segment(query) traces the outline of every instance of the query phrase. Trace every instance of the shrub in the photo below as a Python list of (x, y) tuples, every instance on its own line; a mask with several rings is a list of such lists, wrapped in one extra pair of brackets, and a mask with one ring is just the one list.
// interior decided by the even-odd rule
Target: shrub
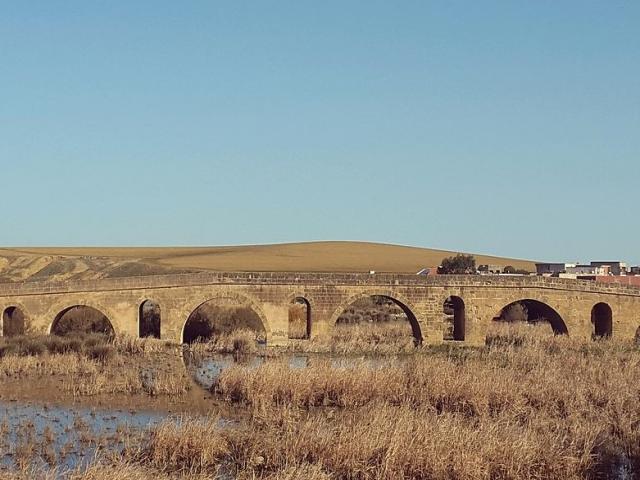
[(457, 255), (449, 257), (443, 259), (441, 265), (438, 269), (438, 273), (443, 274), (476, 274), (476, 263), (475, 259), (472, 255), (458, 254)]
[(96, 360), (104, 364), (114, 359), (116, 355), (116, 351), (114, 347), (110, 345), (96, 345), (87, 348), (86, 353), (87, 353), (87, 357), (93, 360)]
[(48, 351), (46, 344), (42, 341), (35, 339), (30, 341), (25, 342), (22, 346), (21, 353), (23, 355), (29, 355), (34, 356), (41, 355)]

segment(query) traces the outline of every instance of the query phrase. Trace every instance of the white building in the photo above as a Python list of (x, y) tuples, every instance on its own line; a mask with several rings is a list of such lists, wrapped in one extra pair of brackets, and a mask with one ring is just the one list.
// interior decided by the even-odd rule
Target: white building
[(609, 274), (617, 276), (622, 275), (626, 275), (628, 270), (627, 264), (625, 262), (617, 261), (592, 261), (591, 264), (593, 266), (607, 266), (611, 269)]
[(565, 273), (568, 268), (576, 267), (576, 263), (536, 263), (536, 271), (538, 275), (545, 276), (557, 276), (558, 274)]
[(580, 275), (599, 276), (610, 275), (610, 267), (607, 265), (600, 266), (588, 265), (574, 265), (566, 268), (565, 273), (568, 274)]

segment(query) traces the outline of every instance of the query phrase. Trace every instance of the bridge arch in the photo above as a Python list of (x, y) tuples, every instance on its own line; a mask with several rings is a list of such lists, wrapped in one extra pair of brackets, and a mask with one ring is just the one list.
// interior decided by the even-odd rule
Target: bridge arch
[[(549, 323), (555, 335), (563, 335), (568, 334), (568, 329), (564, 320), (558, 312), (546, 302), (530, 298), (523, 298), (512, 302), (504, 306), (493, 319), (495, 321), (526, 321), (530, 323), (535, 323), (545, 321)], [(523, 309), (516, 309), (517, 305), (523, 306)]]
[(452, 295), (447, 297), (443, 303), (443, 313), (453, 318), (452, 319), (452, 330), (451, 332), (452, 340), (457, 341), (464, 341), (466, 334), (466, 308), (464, 300), (460, 296)]
[(601, 302), (594, 305), (591, 311), (591, 321), (593, 325), (593, 333), (592, 338), (596, 339), (599, 338), (608, 338), (612, 336), (613, 332), (613, 313), (610, 305), (604, 302)]
[(142, 338), (149, 337), (161, 339), (161, 331), (162, 311), (159, 303), (151, 299), (146, 299), (139, 303), (138, 316), (138, 323), (139, 337)]
[(344, 311), (350, 306), (360, 300), (367, 299), (373, 297), (380, 297), (389, 300), (399, 307), (406, 316), (411, 328), (415, 344), (421, 344), (423, 340), (421, 329), (417, 318), (413, 312), (414, 308), (408, 300), (401, 295), (384, 290), (374, 290), (359, 293), (350, 297), (341, 303), (335, 310), (331, 317), (330, 322), (331, 328), (335, 328), (337, 321)]
[(115, 335), (115, 329), (110, 319), (105, 315), (101, 309), (85, 304), (75, 304), (64, 308), (57, 313), (49, 328), (49, 334), (61, 335), (65, 335), (76, 332), (87, 333), (91, 332), (105, 334), (110, 336)]
[(3, 310), (1, 319), (2, 321), (0, 331), (4, 337), (8, 337), (20, 335), (24, 335), (26, 333), (28, 320), (25, 314), (25, 311), (23, 307), (19, 305), (10, 305)]
[[(193, 339), (190, 330), (190, 321), (193, 322), (196, 317), (197, 312), (204, 306), (209, 305), (213, 307), (222, 305), (240, 308), (244, 307), (250, 309), (256, 316), (259, 321), (264, 332), (266, 342), (268, 342), (271, 332), (271, 327), (265, 314), (259, 303), (248, 295), (235, 293), (226, 293), (222, 295), (215, 295), (201, 302), (191, 309), (182, 326), (180, 338), (183, 343), (190, 343)], [(208, 332), (210, 336), (214, 332)]]
[[(312, 324), (313, 320), (312, 316), (314, 310), (311, 301), (304, 295), (294, 295), (289, 297), (289, 308), (288, 317), (289, 315), (288, 336), (289, 339), (310, 339), (312, 334)], [(301, 330), (300, 320), (304, 320), (304, 331)]]

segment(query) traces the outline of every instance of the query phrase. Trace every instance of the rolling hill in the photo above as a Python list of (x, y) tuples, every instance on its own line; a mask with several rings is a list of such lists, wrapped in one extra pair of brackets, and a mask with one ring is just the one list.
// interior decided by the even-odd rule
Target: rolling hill
[[(414, 273), (424, 267), (438, 266), (442, 259), (455, 253), (450, 251), (366, 242), (327, 241), (318, 242), (239, 246), (211, 247), (76, 247), (0, 248), (0, 282), (84, 279), (92, 279), (216, 270), (221, 271), (289, 271), (322, 272), (369, 272)], [(492, 264), (534, 270), (534, 264), (530, 261), (480, 255), (475, 255), (477, 264)]]

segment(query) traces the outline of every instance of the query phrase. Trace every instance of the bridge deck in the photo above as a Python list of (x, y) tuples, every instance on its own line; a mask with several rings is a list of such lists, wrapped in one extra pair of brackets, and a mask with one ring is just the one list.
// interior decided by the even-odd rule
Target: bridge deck
[(450, 275), (425, 276), (402, 274), (331, 273), (235, 272), (207, 272), (192, 274), (176, 274), (62, 282), (21, 282), (0, 284), (0, 296), (30, 295), (146, 289), (151, 288), (168, 288), (180, 286), (225, 285), (322, 285), (335, 286), (346, 285), (397, 286), (397, 285), (422, 287), (437, 286), (510, 288), (539, 288), (555, 290), (607, 293), (630, 296), (640, 296), (640, 287), (622, 284), (533, 276), (506, 276)]

